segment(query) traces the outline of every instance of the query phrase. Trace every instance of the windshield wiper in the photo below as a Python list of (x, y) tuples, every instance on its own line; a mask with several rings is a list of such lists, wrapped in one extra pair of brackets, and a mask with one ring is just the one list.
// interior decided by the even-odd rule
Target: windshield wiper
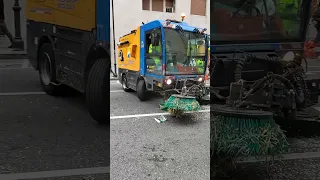
[(194, 28), (193, 32), (197, 33), (201, 34), (200, 33), (199, 29), (195, 28)]
[[(186, 48), (188, 52), (188, 40), (189, 39), (185, 38), (185, 33), (181, 26), (180, 25), (176, 25), (176, 28), (178, 32), (178, 34), (181, 39), (182, 40), (185, 47), (185, 50)], [(182, 64), (186, 65), (190, 60), (188, 59)]]
[(185, 34), (184, 31), (180, 25), (175, 26), (177, 27), (178, 33), (180, 37), (183, 41), (185, 43), (183, 43), (187, 49), (187, 45), (186, 45), (188, 40), (185, 38)]

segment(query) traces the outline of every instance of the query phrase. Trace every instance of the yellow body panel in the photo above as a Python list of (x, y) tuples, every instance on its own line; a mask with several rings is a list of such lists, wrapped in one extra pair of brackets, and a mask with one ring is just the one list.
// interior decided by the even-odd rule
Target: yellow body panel
[(118, 54), (118, 67), (122, 69), (134, 71), (140, 71), (140, 28), (139, 26), (135, 33), (132, 33), (123, 37), (120, 38), (120, 43), (128, 41), (129, 43), (123, 45), (119, 45), (118, 48), (118, 53), (119, 55), (122, 50), (123, 56), (123, 61), (121, 61), (121, 59)]
[(35, 21), (58, 25), (82, 30), (89, 31), (96, 27), (96, 0), (72, 0), (68, 1), (54, 0), (27, 0), (26, 7), (26, 13), (27, 19)]

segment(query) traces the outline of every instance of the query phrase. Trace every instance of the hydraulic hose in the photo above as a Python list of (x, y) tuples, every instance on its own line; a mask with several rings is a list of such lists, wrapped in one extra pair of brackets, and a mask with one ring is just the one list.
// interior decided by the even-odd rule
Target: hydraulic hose
[(236, 82), (240, 80), (242, 76), (242, 71), (245, 63), (247, 59), (247, 56), (243, 55), (245, 56), (241, 56), (237, 63), (234, 73), (234, 81)]
[(270, 79), (274, 79), (278, 80), (283, 83), (286, 87), (295, 91), (297, 101), (299, 102), (297, 103), (302, 103), (304, 101), (304, 97), (300, 97), (300, 96), (297, 92), (294, 87), (287, 78), (284, 77), (280, 75), (276, 74), (270, 74), (272, 75), (268, 75), (261, 79), (254, 87), (250, 89), (248, 93), (245, 97), (244, 99), (246, 99), (251, 93), (255, 91), (259, 88), (260, 88), (262, 84), (266, 81)]
[(242, 71), (245, 64), (248, 60), (252, 60), (250, 59), (254, 57), (253, 56), (249, 54), (244, 54), (246, 55), (242, 55), (239, 59), (236, 66), (234, 73), (234, 82), (235, 82), (239, 81), (242, 77)]
[(299, 95), (300, 97), (301, 95), (301, 98), (305, 99), (304, 94), (302, 87), (302, 85), (295, 76), (293, 79), (293, 81), (296, 87), (296, 90)]

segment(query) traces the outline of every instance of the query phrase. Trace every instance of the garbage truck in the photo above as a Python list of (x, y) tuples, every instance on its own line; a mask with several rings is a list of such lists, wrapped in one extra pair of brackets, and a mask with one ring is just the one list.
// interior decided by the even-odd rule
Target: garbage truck
[(109, 80), (111, 64), (110, 61), (110, 0), (91, 0), (85, 1), (73, 0), (63, 1), (59, 0), (55, 1), (51, 0), (26, 0), (26, 6), (27, 28), (27, 52), (28, 58), (35, 70), (39, 71), (40, 82), (46, 94), (54, 96), (65, 95), (68, 89), (73, 89), (85, 93), (87, 106), (90, 114), (94, 119), (100, 123), (108, 123), (110, 118), (109, 107), (109, 97), (110, 85)]
[(162, 94), (165, 100), (171, 95), (184, 93), (189, 96), (195, 97), (199, 100), (208, 100), (209, 90), (204, 81), (207, 68), (208, 58), (208, 47), (209, 43), (206, 32), (207, 28), (201, 28), (192, 26), (182, 21), (178, 21), (173, 19), (167, 19), (165, 20), (156, 20), (143, 24), (129, 33), (121, 37), (118, 44), (118, 74), (119, 80), (122, 85), (124, 91), (136, 91), (138, 98), (142, 101), (147, 100), (150, 96), (150, 92)]

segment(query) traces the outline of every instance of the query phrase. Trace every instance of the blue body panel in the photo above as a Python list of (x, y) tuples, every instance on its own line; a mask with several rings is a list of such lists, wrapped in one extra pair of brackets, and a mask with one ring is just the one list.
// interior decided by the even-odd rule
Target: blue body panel
[(108, 0), (96, 0), (96, 18), (97, 28), (96, 26), (97, 32), (96, 38), (99, 42), (100, 41), (107, 43), (110, 43), (110, 1)]
[[(164, 30), (166, 21), (160, 20), (156, 20), (145, 24), (141, 26), (140, 31), (140, 45), (141, 43), (140, 50), (140, 74), (143, 76), (156, 78), (163, 79), (165, 75), (159, 75), (151, 74), (146, 72), (145, 55), (147, 48), (146, 46), (145, 48), (146, 41), (146, 37), (145, 35), (147, 31), (157, 28), (161, 28), (162, 38), (162, 57), (164, 57), (162, 60), (162, 64), (165, 65), (166, 63), (166, 58), (165, 60), (166, 54), (166, 46), (164, 36), (165, 38)], [(186, 23), (182, 22), (181, 23), (177, 23), (171, 22), (171, 24), (176, 25), (180, 25), (184, 31), (186, 31), (193, 32), (195, 28), (202, 30), (202, 28), (194, 27), (195, 26), (190, 26)], [(182, 78), (187, 78), (185, 77), (195, 78), (199, 76), (200, 75), (177, 75), (173, 77), (177, 78), (175, 79)], [(206, 57), (208, 57), (207, 50), (206, 52)], [(208, 46), (208, 42), (206, 42), (207, 44), (207, 48)], [(205, 64), (207, 67), (207, 62)]]

